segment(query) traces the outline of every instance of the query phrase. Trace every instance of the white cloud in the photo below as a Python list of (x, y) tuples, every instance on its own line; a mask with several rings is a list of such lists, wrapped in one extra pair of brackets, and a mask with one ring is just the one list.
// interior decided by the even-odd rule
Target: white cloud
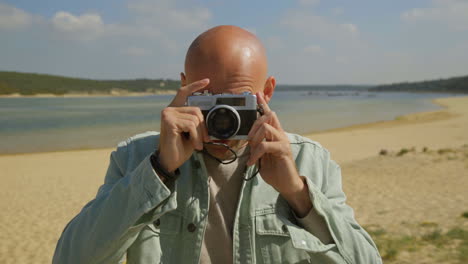
[(304, 48), (304, 52), (311, 54), (320, 54), (322, 52), (322, 48), (320, 46), (316, 45), (309, 45)]
[(33, 16), (30, 14), (22, 10), (15, 7), (10, 6), (6, 4), (0, 3), (0, 29), (15, 29), (24, 28), (31, 25), (33, 21)]
[(299, 0), (299, 4), (302, 5), (315, 5), (319, 4), (320, 0)]
[(336, 16), (338, 16), (344, 14), (344, 8), (338, 7), (332, 9), (332, 14)]
[(468, 1), (464, 0), (432, 0), (432, 6), (427, 8), (414, 8), (406, 11), (401, 14), (401, 18), (405, 21), (410, 22), (433, 22), (447, 26), (453, 30), (468, 30)]
[(347, 64), (349, 61), (347, 57), (343, 56), (337, 56), (336, 58), (335, 56), (335, 61), (340, 64)]
[(123, 54), (124, 54), (137, 57), (142, 56), (150, 55), (151, 53), (152, 52), (148, 50), (140, 47), (130, 47), (124, 50), (123, 49)]
[(133, 12), (138, 23), (142, 23), (148, 25), (152, 25), (158, 28), (166, 28), (170, 25), (171, 30), (197, 30), (205, 28), (212, 17), (211, 11), (206, 8), (190, 6), (183, 8), (176, 6), (176, 1), (162, 0), (156, 0), (152, 1), (148, 0), (139, 0), (128, 3), (128, 8)]
[(340, 24), (321, 16), (315, 15), (311, 13), (305, 12), (301, 10), (290, 10), (281, 20), (281, 24), (289, 29), (294, 30), (302, 34), (307, 35), (314, 35), (318, 37), (327, 38), (333, 38), (333, 39), (346, 37), (352, 37), (357, 35), (358, 31), (358, 27), (355, 25), (350, 23)]
[[(104, 22), (99, 13), (86, 13), (77, 15), (64, 11), (57, 12), (51, 20), (51, 24), (56, 31), (69, 38), (81, 40), (90, 40), (102, 37), (118, 36), (130, 39), (146, 39), (149, 41), (156, 41), (171, 53), (177, 52), (182, 47), (178, 40), (182, 37), (191, 37), (191, 35), (207, 29), (212, 16), (211, 12), (206, 8), (195, 7), (188, 5), (181, 5), (186, 7), (180, 8), (175, 1), (161, 0), (149, 1), (151, 0), (136, 0), (128, 3), (127, 7), (130, 13), (130, 20), (125, 24), (109, 24)], [(134, 50), (126, 54), (134, 56), (137, 52)]]
[(271, 36), (267, 38), (266, 38), (264, 42), (265, 47), (267, 50), (268, 51), (272, 51), (272, 52), (280, 49), (284, 47), (284, 42), (282, 38), (278, 36)]
[(347, 23), (345, 24), (341, 24), (342, 27), (351, 34), (358, 34), (358, 29), (356, 25), (355, 24)]
[(67, 12), (63, 11), (58, 11), (51, 20), (53, 27), (60, 32), (65, 33), (69, 33), (78, 37), (77, 33), (81, 37), (88, 38), (92, 38), (97, 37), (104, 32), (104, 24), (100, 15), (96, 13), (87, 13), (77, 16)]

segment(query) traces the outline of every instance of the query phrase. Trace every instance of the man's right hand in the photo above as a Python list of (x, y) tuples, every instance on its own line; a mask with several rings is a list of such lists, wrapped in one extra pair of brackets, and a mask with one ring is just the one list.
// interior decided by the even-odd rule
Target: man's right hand
[(161, 128), (159, 148), (159, 160), (164, 169), (170, 172), (174, 171), (184, 163), (192, 154), (194, 149), (203, 150), (203, 142), (209, 141), (209, 137), (204, 122), (204, 118), (199, 107), (186, 107), (184, 105), (188, 96), (195, 92), (204, 88), (209, 84), (209, 79), (203, 79), (181, 87), (178, 91), (170, 105), (162, 110), (161, 115)]

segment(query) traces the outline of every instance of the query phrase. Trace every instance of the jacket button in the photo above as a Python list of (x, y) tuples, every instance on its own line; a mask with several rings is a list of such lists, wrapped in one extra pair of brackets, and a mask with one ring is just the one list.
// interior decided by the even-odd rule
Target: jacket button
[(288, 232), (287, 226), (286, 225), (282, 225), (282, 231), (284, 232)]
[(160, 219), (158, 219), (153, 222), (156, 227), (159, 227), (160, 225)]
[(199, 169), (201, 166), (200, 161), (196, 160), (194, 162), (194, 168)]
[(193, 232), (197, 229), (196, 228), (195, 224), (191, 223), (189, 224), (188, 224), (187, 228), (189, 232)]

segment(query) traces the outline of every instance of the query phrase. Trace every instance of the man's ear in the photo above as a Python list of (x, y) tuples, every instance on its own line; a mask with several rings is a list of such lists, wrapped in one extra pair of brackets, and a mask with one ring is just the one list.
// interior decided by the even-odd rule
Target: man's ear
[(181, 87), (182, 87), (187, 85), (186, 81), (186, 77), (184, 73), (182, 71), (180, 74)]
[(265, 83), (264, 90), (263, 89), (264, 97), (265, 99), (268, 104), (270, 100), (273, 95), (276, 85), (276, 80), (273, 76), (269, 76), (271, 77), (268, 77)]

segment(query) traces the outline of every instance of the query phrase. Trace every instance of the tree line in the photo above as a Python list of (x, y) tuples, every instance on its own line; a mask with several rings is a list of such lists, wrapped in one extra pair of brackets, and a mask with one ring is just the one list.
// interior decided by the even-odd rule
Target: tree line
[(429, 80), (417, 82), (405, 82), (389, 84), (381, 85), (376, 86), (369, 89), (369, 91), (385, 91), (408, 92), (432, 92), (455, 93), (468, 93), (468, 76), (463, 76), (459, 77), (454, 77), (445, 79), (433, 80)]
[(0, 94), (4, 95), (17, 93), (22, 95), (49, 94), (61, 95), (69, 93), (92, 94), (111, 94), (112, 91), (129, 92), (142, 92), (157, 93), (158, 91), (177, 90), (180, 86), (180, 81), (165, 79), (145, 79), (119, 80), (96, 80), (79, 78), (75, 78), (59, 76), (43, 74), (12, 72), (0, 71)]
[[(67, 77), (43, 74), (0, 71), (0, 95), (17, 94), (25, 95), (46, 94), (64, 95), (69, 93), (90, 94), (112, 94), (112, 92), (122, 93), (129, 92), (156, 93), (163, 91), (177, 90), (180, 86), (180, 81), (168, 79), (148, 79), (144, 78), (140, 79), (122, 80), (97, 80)], [(468, 75), (466, 76), (435, 80), (430, 80), (418, 82), (407, 82), (387, 84), (374, 86), (358, 85), (284, 85), (278, 86), (277, 90), (356, 90), (361, 91), (365, 90), (378, 92), (383, 91), (412, 92), (434, 92), (457, 93), (468, 93)]]

